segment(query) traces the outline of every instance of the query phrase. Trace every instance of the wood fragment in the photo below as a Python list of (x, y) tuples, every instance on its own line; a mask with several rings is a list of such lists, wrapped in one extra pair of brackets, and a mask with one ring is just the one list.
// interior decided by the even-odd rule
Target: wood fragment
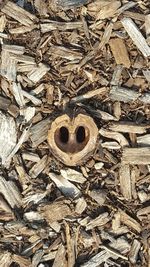
[(53, 173), (49, 173), (49, 175), (50, 179), (54, 182), (59, 189), (64, 195), (72, 198), (76, 198), (80, 196), (81, 194), (80, 190), (73, 184), (64, 178), (60, 175), (57, 175)]
[(130, 202), (132, 198), (131, 180), (130, 167), (130, 166), (126, 164), (126, 165), (121, 164), (121, 166), (119, 172), (120, 188), (121, 192), (125, 199), (129, 200)]
[(13, 3), (9, 1), (7, 1), (4, 6), (1, 10), (3, 13), (13, 18), (22, 24), (26, 26), (28, 26), (32, 25), (34, 21), (38, 21), (37, 20), (36, 16), (23, 9), (14, 3)]
[(140, 233), (142, 229), (142, 228), (139, 222), (138, 222), (126, 213), (124, 211), (120, 210), (120, 216), (121, 222), (129, 227), (135, 231), (139, 232)]
[(129, 255), (130, 262), (133, 264), (136, 264), (137, 262), (139, 250), (140, 250), (141, 246), (140, 242), (136, 239), (133, 240), (133, 241)]
[(141, 148), (124, 148), (123, 150), (122, 159), (122, 163), (125, 164), (138, 164), (145, 165), (150, 164), (150, 147), (145, 147)]
[(133, 90), (117, 86), (112, 86), (112, 89), (110, 91), (110, 99), (117, 101), (121, 101), (125, 103), (127, 103), (131, 101), (136, 101), (140, 95), (139, 93)]
[(136, 25), (131, 18), (123, 18), (121, 21), (122, 24), (125, 29), (134, 43), (141, 52), (144, 55), (142, 56), (149, 57), (150, 55), (150, 48), (147, 43), (144, 37), (141, 33), (137, 26)]
[(129, 68), (131, 64), (130, 61), (127, 50), (125, 44), (123, 40), (118, 38), (113, 38), (115, 39), (111, 39), (109, 42), (113, 55), (117, 64), (122, 64), (127, 68)]
[(50, 224), (56, 221), (58, 221), (64, 219), (66, 216), (71, 214), (71, 210), (70, 210), (69, 206), (62, 202), (55, 202), (55, 203), (43, 206), (40, 207), (39, 205), (38, 210), (45, 220)]
[(100, 135), (104, 136), (104, 137), (116, 140), (121, 146), (121, 147), (125, 147), (130, 145), (129, 144), (127, 140), (122, 134), (111, 131), (106, 130), (103, 128), (102, 127), (99, 131)]
[(119, 122), (114, 122), (110, 123), (109, 128), (110, 130), (118, 132), (133, 133), (141, 134), (146, 133), (146, 128), (147, 130), (150, 126), (148, 125), (138, 125), (134, 123), (130, 122), (125, 122), (121, 121)]

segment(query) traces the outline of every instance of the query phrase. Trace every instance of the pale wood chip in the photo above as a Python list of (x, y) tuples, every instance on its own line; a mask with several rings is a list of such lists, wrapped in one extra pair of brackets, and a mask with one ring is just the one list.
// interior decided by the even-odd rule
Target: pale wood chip
[(29, 174), (32, 178), (36, 178), (44, 169), (47, 165), (48, 163), (48, 159), (47, 155), (46, 155), (41, 158), (43, 159), (41, 159), (30, 169)]
[(18, 189), (15, 184), (11, 181), (6, 181), (1, 175), (0, 178), (0, 192), (7, 201), (12, 208), (16, 207), (14, 206), (20, 207), (22, 204), (22, 200), (21, 195)]
[(134, 239), (130, 250), (129, 257), (130, 261), (132, 264), (136, 264), (136, 263), (138, 259), (138, 254), (141, 247), (141, 243), (136, 239)]
[(89, 192), (90, 197), (93, 199), (101, 206), (105, 203), (107, 196), (106, 192), (103, 190), (93, 190)]
[(141, 134), (146, 133), (146, 129), (150, 127), (149, 125), (138, 125), (132, 122), (128, 122), (121, 121), (117, 122), (113, 122), (109, 124), (109, 129), (113, 131), (119, 132), (130, 133), (136, 133)]
[(138, 136), (137, 137), (137, 142), (138, 146), (142, 146), (140, 147), (145, 146), (150, 146), (150, 134), (144, 134), (146, 135)]
[(145, 165), (150, 164), (150, 147), (145, 147), (141, 148), (124, 148), (123, 150), (122, 159), (122, 163), (125, 164), (138, 164)]
[(12, 262), (12, 257), (10, 252), (4, 251), (6, 252), (2, 251), (4, 252), (0, 253), (0, 266), (7, 267), (9, 267)]
[(17, 152), (20, 148), (24, 142), (26, 142), (29, 136), (29, 128), (25, 128), (23, 132), (18, 141), (18, 142), (14, 147), (8, 156), (6, 157), (5, 161), (4, 165), (5, 164), (6, 167), (12, 158)]
[(23, 46), (13, 45), (3, 44), (2, 49), (10, 53), (17, 55), (23, 55), (25, 51), (25, 47)]
[[(2, 164), (5, 165), (6, 161), (7, 158), (14, 148), (16, 144), (17, 138), (16, 125), (14, 120), (11, 116), (7, 116), (0, 112), (0, 157), (2, 161)], [(8, 166), (10, 162), (11, 161), (8, 161)]]
[(98, 95), (105, 94), (103, 93), (107, 92), (108, 89), (105, 87), (101, 87), (103, 88), (96, 89), (88, 92), (82, 95), (77, 96), (77, 97), (72, 98), (71, 102), (72, 100), (72, 102), (76, 102), (85, 101), (83, 100), (89, 99)]
[(91, 219), (87, 225), (86, 226), (86, 230), (90, 230), (96, 227), (98, 227), (103, 226), (109, 222), (110, 218), (108, 213), (106, 212), (103, 213), (99, 215), (99, 216), (94, 219)]
[(150, 14), (144, 16), (145, 18), (145, 24), (146, 34), (148, 38), (150, 34)]
[(35, 83), (39, 82), (42, 77), (50, 70), (50, 67), (49, 66), (42, 63), (39, 63), (38, 67), (32, 68), (34, 69), (30, 71), (27, 76), (33, 83)]
[(40, 105), (41, 105), (42, 101), (38, 98), (30, 93), (29, 93), (26, 91), (22, 90), (22, 93), (24, 97), (28, 99), (27, 101), (25, 99), (25, 103), (26, 101), (27, 103), (29, 99), (33, 104), (37, 106)]
[(0, 30), (1, 34), (5, 29), (6, 23), (7, 22), (6, 17), (7, 16), (3, 15), (1, 16), (0, 17)]
[(106, 3), (106, 5), (104, 5), (98, 13), (97, 12), (96, 20), (100, 20), (108, 18), (113, 17), (117, 11), (117, 9), (121, 6), (121, 2), (116, 0), (117, 1), (111, 1), (111, 3)]
[(61, 175), (66, 179), (70, 181), (75, 182), (81, 184), (79, 183), (83, 184), (86, 180), (86, 179), (83, 175), (83, 174), (79, 172), (69, 168), (65, 170), (63, 169), (60, 170)]
[(149, 216), (150, 212), (150, 206), (146, 206), (148, 207), (141, 208), (139, 211), (138, 209), (137, 216), (140, 220), (142, 220), (143, 217), (145, 217)]
[(127, 50), (125, 43), (122, 39), (116, 38), (114, 38), (109, 41), (109, 42), (113, 55), (117, 64), (122, 64), (127, 68), (129, 68), (131, 64)]
[(121, 145), (120, 145), (116, 142), (103, 142), (105, 143), (101, 143), (102, 148), (104, 148), (112, 150), (113, 148), (113, 150), (117, 150), (121, 149)]
[(78, 61), (82, 59), (82, 53), (75, 50), (71, 49), (68, 48), (63, 46), (58, 46), (54, 45), (50, 47), (49, 54), (51, 54), (51, 56), (52, 56), (56, 55), (54, 56), (59, 57), (67, 59), (71, 61), (76, 60)]
[(122, 134), (111, 131), (109, 131), (103, 128), (102, 127), (99, 131), (100, 135), (102, 135), (104, 137), (116, 140), (121, 146), (122, 147), (129, 146), (129, 144), (127, 140)]
[(9, 33), (12, 34), (22, 34), (30, 32), (38, 27), (36, 24), (32, 24), (34, 25), (26, 26), (22, 26), (14, 28), (9, 29)]
[(15, 217), (13, 212), (7, 203), (1, 195), (0, 196), (0, 220), (6, 221), (15, 220)]
[(32, 25), (34, 21), (38, 21), (37, 20), (36, 16), (32, 14), (20, 7), (14, 3), (10, 1), (7, 1), (3, 8), (0, 10), (4, 13), (12, 18), (13, 18), (22, 24), (26, 26)]
[(40, 159), (39, 155), (34, 153), (28, 152), (24, 152), (22, 153), (22, 157), (25, 161), (26, 160), (34, 162), (38, 162)]
[(98, 253), (94, 256), (88, 261), (80, 266), (81, 267), (96, 267), (100, 266), (103, 262), (107, 262), (107, 261), (111, 256), (112, 258), (112, 253), (110, 251), (102, 250), (102, 251)]
[(142, 228), (139, 222), (138, 222), (126, 213), (124, 211), (120, 210), (120, 218), (121, 222), (129, 227), (135, 231), (137, 231), (139, 233), (141, 232)]
[(68, 264), (69, 267), (74, 267), (75, 263), (75, 247), (74, 240), (71, 236), (70, 233), (70, 229), (68, 224), (66, 222), (65, 224), (66, 236), (67, 248)]
[(30, 259), (28, 259), (19, 255), (14, 254), (12, 258), (13, 260), (12, 261), (18, 264), (22, 267), (31, 267), (31, 263)]
[(13, 94), (15, 99), (17, 103), (20, 107), (21, 108), (23, 108), (25, 106), (25, 102), (22, 89), (20, 83), (17, 84), (16, 82), (13, 82), (11, 87), (9, 88), (12, 90), (12, 94)]
[(150, 55), (150, 48), (147, 43), (144, 37), (141, 33), (137, 26), (131, 18), (124, 18), (121, 20), (122, 24), (132, 40), (137, 47), (141, 52), (144, 55), (142, 56), (149, 57)]
[(5, 50), (2, 50), (1, 55), (1, 65), (0, 74), (4, 77), (9, 81), (16, 81), (17, 72), (17, 68), (16, 61), (15, 59), (11, 58), (9, 52)]
[(117, 101), (121, 101), (127, 103), (131, 101), (136, 101), (140, 95), (139, 92), (126, 88), (121, 87), (117, 86), (112, 86), (111, 90), (110, 91), (110, 99)]
[(61, 22), (49, 20), (47, 21), (45, 22), (47, 23), (44, 23), (40, 24), (41, 29), (42, 33), (43, 33), (55, 30), (65, 31), (68, 30), (79, 29), (83, 27), (83, 26), (82, 22), (78, 21), (79, 22)]
[(150, 81), (150, 70), (146, 69), (148, 70), (144, 70), (142, 71), (144, 75), (144, 76), (149, 83)]
[(78, 214), (82, 214), (85, 210), (87, 206), (87, 204), (84, 198), (82, 197), (78, 199), (75, 209), (75, 212)]
[(55, 183), (58, 188), (64, 195), (72, 198), (76, 198), (80, 196), (81, 194), (80, 190), (73, 184), (63, 177), (64, 176), (53, 174), (55, 173), (49, 173), (49, 176), (51, 180)]
[[(116, 87), (120, 85), (120, 83), (122, 72), (124, 68), (122, 65), (118, 65), (116, 66), (115, 66), (112, 77), (111, 84), (111, 85), (115, 87), (116, 85)], [(113, 87), (112, 88), (113, 90)]]
[(129, 200), (130, 202), (132, 198), (131, 178), (130, 169), (130, 167), (127, 163), (126, 165), (121, 164), (119, 172), (120, 188), (121, 192), (125, 199)]
[(54, 262), (52, 266), (53, 267), (67, 267), (66, 257), (65, 259), (66, 252), (65, 248), (62, 244), (60, 245), (59, 245), (54, 261)]
[(30, 132), (30, 138), (32, 143), (32, 147), (37, 147), (40, 143), (44, 142), (47, 138), (48, 132), (48, 130), (50, 126), (50, 120), (49, 118), (44, 120), (43, 120), (39, 122), (33, 126), (31, 127)]
[(50, 224), (56, 221), (59, 221), (63, 219), (67, 216), (71, 214), (71, 210), (70, 210), (69, 206), (61, 201), (57, 202), (55, 202), (51, 204), (47, 204), (43, 206), (39, 206), (38, 209), (38, 210), (45, 220)]
[(105, 30), (100, 43), (98, 47), (98, 51), (99, 49), (103, 49), (107, 43), (108, 43), (112, 33), (113, 28), (113, 24), (114, 23), (110, 22), (105, 29)]

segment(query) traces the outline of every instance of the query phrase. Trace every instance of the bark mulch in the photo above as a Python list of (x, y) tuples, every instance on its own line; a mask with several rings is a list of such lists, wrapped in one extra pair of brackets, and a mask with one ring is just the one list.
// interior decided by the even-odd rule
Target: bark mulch
[[(22, 0), (14, 1), (0, 0), (0, 160), (0, 267), (98, 267), (102, 266), (131, 267), (135, 266), (150, 267), (150, 127), (150, 0), (128, 0)], [(59, 156), (53, 153), (47, 140), (49, 127), (58, 116), (69, 116), (73, 118), (83, 113), (95, 122), (98, 130), (98, 138), (95, 150), (89, 155), (73, 166), (67, 166)]]

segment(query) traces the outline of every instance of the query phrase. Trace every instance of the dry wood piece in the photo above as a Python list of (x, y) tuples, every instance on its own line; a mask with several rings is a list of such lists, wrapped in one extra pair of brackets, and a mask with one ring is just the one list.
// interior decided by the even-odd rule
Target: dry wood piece
[(125, 199), (130, 200), (132, 199), (132, 195), (131, 182), (130, 167), (129, 165), (124, 165), (122, 164), (119, 171), (119, 172), (120, 188), (121, 192)]
[(110, 123), (109, 128), (110, 130), (118, 132), (132, 133), (136, 133), (141, 134), (146, 133), (146, 129), (150, 128), (150, 126), (148, 125), (138, 125), (134, 123), (130, 122), (125, 122), (122, 121), (118, 122), (114, 122)]
[(99, 227), (104, 225), (109, 222), (110, 218), (108, 213), (106, 212), (103, 213), (99, 215), (99, 216), (94, 219), (91, 219), (87, 225), (86, 226), (86, 230), (90, 230), (96, 227)]
[(68, 9), (76, 7), (81, 6), (88, 3), (90, 1), (88, 0), (53, 0), (54, 3), (59, 9), (60, 7), (64, 9)]
[(94, 90), (88, 92), (83, 95), (80, 95), (76, 97), (72, 98), (72, 100), (70, 101), (74, 102), (78, 102), (83, 101), (90, 98), (94, 97), (98, 95), (100, 95), (106, 92), (107, 92), (107, 88), (105, 87), (104, 87)]
[[(17, 139), (16, 126), (14, 119), (12, 117), (4, 115), (1, 111), (0, 114), (0, 157), (2, 161), (2, 164), (6, 165), (6, 160), (9, 155), (15, 146), (16, 144)], [(8, 161), (7, 164), (9, 166), (10, 161)]]
[(61, 169), (63, 170), (60, 170), (61, 175), (66, 179), (70, 181), (75, 182), (81, 184), (79, 183), (83, 184), (86, 180), (86, 179), (83, 175), (83, 174), (79, 172), (72, 169), (65, 169), (67, 170)]
[(9, 16), (13, 18), (22, 24), (26, 26), (28, 26), (32, 25), (34, 21), (38, 21), (37, 20), (36, 16), (35, 16), (32, 14), (26, 11), (14, 3), (9, 1), (7, 1), (3, 8), (0, 10), (4, 13)]
[(109, 42), (113, 55), (117, 64), (122, 64), (127, 68), (129, 68), (131, 64), (130, 61), (128, 54), (127, 49), (123, 40), (118, 38), (113, 38), (115, 39), (111, 39)]
[(138, 254), (141, 247), (141, 246), (140, 242), (136, 239), (133, 240), (133, 241), (129, 255), (130, 262), (133, 264), (136, 264), (138, 258)]
[(117, 86), (112, 86), (112, 89), (110, 91), (110, 99), (117, 101), (121, 101), (127, 103), (131, 101), (136, 101), (140, 95), (139, 93), (133, 90)]
[(145, 134), (147, 135), (139, 136), (137, 138), (137, 144), (140, 146), (150, 146), (150, 134)]
[(121, 222), (129, 227), (135, 231), (140, 232), (141, 232), (142, 228), (139, 222), (134, 219), (123, 211), (121, 209), (120, 211), (120, 218)]
[(122, 147), (129, 146), (129, 144), (127, 140), (122, 134), (111, 131), (109, 131), (105, 129), (101, 128), (99, 131), (100, 135), (104, 136), (104, 137), (116, 140), (121, 146)]
[(55, 173), (49, 173), (49, 176), (54, 183), (55, 183), (58, 188), (66, 197), (77, 198), (81, 195), (81, 193), (79, 189), (73, 184), (63, 177), (64, 176), (53, 174)]
[(41, 30), (43, 33), (48, 32), (54, 30), (59, 30), (63, 31), (68, 30), (76, 29), (80, 28), (79, 29), (83, 27), (83, 26), (82, 22), (78, 21), (79, 22), (61, 22), (49, 20), (50, 21), (46, 21), (46, 23), (44, 23), (40, 24), (41, 28)]
[(33, 70), (30, 70), (32, 71), (28, 73), (27, 77), (34, 83), (36, 83), (49, 71), (50, 67), (42, 63), (40, 63), (38, 67), (33, 68)]
[(22, 203), (22, 200), (21, 195), (18, 189), (12, 181), (6, 181), (1, 175), (0, 177), (0, 192), (7, 201), (10, 206), (10, 207), (14, 208), (16, 205), (16, 207), (20, 207)]
[(44, 120), (43, 120), (31, 127), (30, 132), (30, 137), (32, 144), (33, 147), (36, 147), (41, 143), (47, 139), (47, 135), (49, 127), (50, 119), (46, 119)]
[(35, 178), (44, 170), (42, 169), (46, 168), (48, 162), (48, 158), (46, 154), (44, 157), (43, 155), (43, 158), (38, 161), (30, 170), (29, 173), (32, 178)]
[(117, 9), (121, 6), (121, 2), (117, 0), (113, 0), (115, 1), (111, 1), (111, 3), (107, 3), (107, 0), (106, 3), (101, 9), (98, 13), (96, 17), (97, 20), (100, 20), (105, 19), (109, 17), (113, 17), (117, 11)]
[(65, 114), (56, 118), (52, 123), (49, 131), (48, 132), (48, 142), (52, 153), (61, 161), (67, 165), (74, 166), (80, 164), (92, 154), (96, 147), (97, 140), (98, 136), (98, 129), (92, 118), (87, 115), (82, 114), (78, 114), (75, 118), (71, 119), (67, 114)]
[(78, 51), (71, 49), (68, 48), (63, 46), (54, 46), (54, 45), (50, 47), (49, 52), (52, 56), (59, 57), (67, 59), (71, 61), (73, 60), (77, 60), (77, 61), (81, 60), (82, 56), (82, 53)]
[(69, 206), (61, 201), (60, 202), (56, 202), (52, 204), (41, 206), (38, 207), (38, 210), (45, 220), (50, 224), (56, 221), (62, 220), (62, 219), (66, 217), (66, 216), (71, 214), (71, 210), (70, 210)]
[(123, 18), (121, 21), (125, 29), (134, 43), (141, 52), (145, 57), (149, 57), (150, 55), (150, 48), (147, 43), (145, 39), (136, 25), (131, 18)]
[(1, 195), (0, 196), (0, 220), (6, 221), (15, 220), (15, 218), (14, 214), (7, 203)]
[(150, 147), (144, 147), (142, 148), (124, 148), (122, 156), (122, 163), (125, 164), (138, 164), (145, 165), (150, 164)]

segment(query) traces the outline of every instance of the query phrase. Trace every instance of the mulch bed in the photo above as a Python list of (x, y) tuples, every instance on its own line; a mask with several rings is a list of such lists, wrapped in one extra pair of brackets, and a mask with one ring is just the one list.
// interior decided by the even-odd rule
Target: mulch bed
[[(0, 267), (7, 267), (79, 267), (107, 267), (150, 266), (150, 149), (150, 28), (150, 5), (149, 0), (138, 1), (120, 0), (95, 0), (91, 1), (83, 0), (24, 0), (14, 1), (0, 0), (0, 41), (1, 45), (0, 68), (0, 156), (1, 160), (0, 175)], [(55, 156), (47, 141), (48, 131), (52, 122), (59, 116), (66, 114), (73, 117), (82, 112), (93, 119), (97, 126), (99, 133), (95, 151), (75, 166), (67, 166)]]

